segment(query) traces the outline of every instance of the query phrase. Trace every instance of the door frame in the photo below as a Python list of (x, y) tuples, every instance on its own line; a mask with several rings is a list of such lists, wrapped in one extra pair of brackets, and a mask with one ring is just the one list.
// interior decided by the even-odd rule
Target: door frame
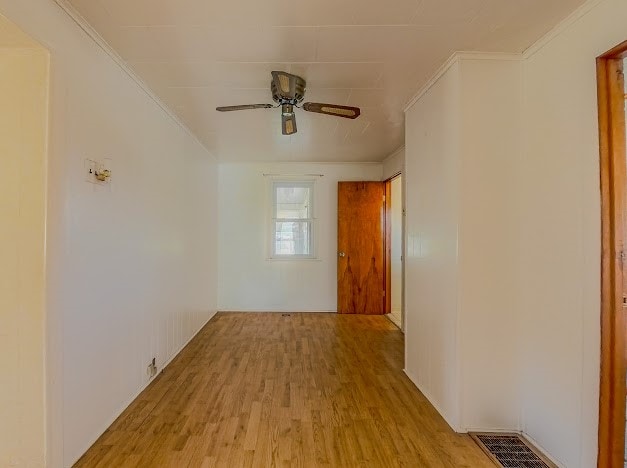
[(623, 59), (627, 57), (627, 40), (613, 49), (597, 58), (597, 78), (600, 162), (602, 247), (601, 252), (601, 361), (600, 374), (598, 467), (611, 468), (624, 466), (626, 374), (625, 353), (625, 318), (623, 306), (623, 283), (625, 256), (625, 186), (626, 182), (625, 141), (625, 93), (623, 81)]
[(392, 179), (397, 176), (394, 176), (384, 181), (384, 234), (384, 263), (385, 267), (384, 272), (384, 292), (385, 290), (384, 306), (385, 314), (391, 314), (391, 236), (392, 232), (391, 213), (392, 199), (391, 195), (392, 189), (391, 183)]
[(385, 276), (385, 314), (391, 313), (391, 300), (392, 296), (391, 279), (391, 249), (392, 245), (391, 238), (392, 225), (391, 221), (392, 205), (393, 202), (391, 194), (392, 190), (392, 181), (401, 176), (401, 191), (402, 195), (400, 199), (402, 216), (401, 217), (401, 253), (402, 257), (401, 266), (401, 332), (405, 330), (405, 304), (404, 295), (405, 287), (404, 283), (405, 273), (405, 210), (404, 203), (405, 181), (403, 172), (399, 171), (390, 177), (384, 180), (385, 188), (385, 225), (384, 248)]

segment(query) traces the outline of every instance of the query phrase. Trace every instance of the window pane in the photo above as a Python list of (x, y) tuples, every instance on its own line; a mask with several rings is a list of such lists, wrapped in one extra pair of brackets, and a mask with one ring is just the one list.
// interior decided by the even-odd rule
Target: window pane
[(310, 222), (276, 222), (275, 241), (275, 255), (310, 255), (311, 235)]
[(310, 187), (276, 187), (276, 208), (275, 218), (292, 219), (306, 219), (311, 218), (310, 195)]

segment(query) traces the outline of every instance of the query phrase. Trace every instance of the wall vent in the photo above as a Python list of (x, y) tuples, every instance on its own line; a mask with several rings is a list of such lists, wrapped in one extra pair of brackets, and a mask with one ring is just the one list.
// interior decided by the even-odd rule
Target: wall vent
[(558, 468), (545, 457), (544, 457), (539, 450), (532, 446), (529, 442), (519, 435), (510, 433), (506, 434), (498, 433), (471, 433), (472, 438), (497, 465), (504, 468)]

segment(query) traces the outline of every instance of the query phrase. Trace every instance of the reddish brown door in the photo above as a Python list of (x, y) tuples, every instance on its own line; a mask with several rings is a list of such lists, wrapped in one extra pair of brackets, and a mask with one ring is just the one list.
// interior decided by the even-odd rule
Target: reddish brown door
[(338, 313), (351, 314), (384, 314), (385, 282), (384, 246), (384, 204), (385, 182), (339, 182), (338, 187)]

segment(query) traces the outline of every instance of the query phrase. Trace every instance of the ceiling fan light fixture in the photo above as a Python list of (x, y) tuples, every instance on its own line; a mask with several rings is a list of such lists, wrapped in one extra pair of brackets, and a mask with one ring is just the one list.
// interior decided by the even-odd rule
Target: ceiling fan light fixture
[(282, 131), (283, 135), (287, 135), (288, 136), (296, 133), (297, 129), (295, 115), (293, 114), (291, 115), (282, 115)]
[(282, 134), (288, 136), (297, 133), (297, 127), (294, 107), (310, 112), (329, 115), (351, 119), (355, 119), (359, 116), (361, 112), (359, 108), (355, 107), (340, 105), (316, 103), (309, 102), (299, 105), (304, 99), (306, 87), (306, 82), (302, 77), (285, 72), (277, 71), (271, 71), (272, 79), (270, 86), (273, 101), (278, 105), (264, 104), (254, 104), (216, 107), (216, 110), (222, 112), (253, 109), (268, 108), (276, 108), (281, 107)]
[(281, 90), (283, 93), (289, 93), (290, 91), (290, 80), (288, 76), (283, 74), (279, 74), (278, 76)]

